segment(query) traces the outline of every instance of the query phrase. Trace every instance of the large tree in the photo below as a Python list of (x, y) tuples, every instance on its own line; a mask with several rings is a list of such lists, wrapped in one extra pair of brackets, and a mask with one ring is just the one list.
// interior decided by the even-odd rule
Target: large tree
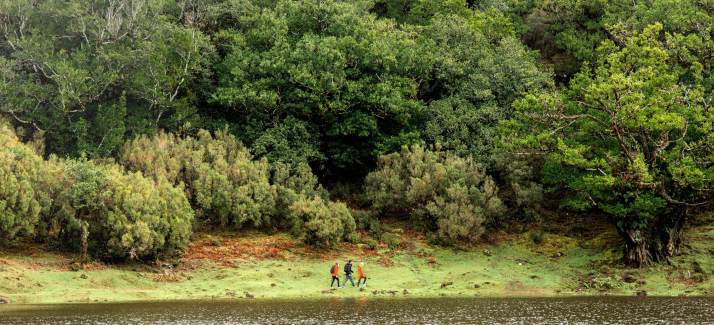
[(174, 128), (182, 125), (195, 109), (187, 98), (187, 86), (200, 70), (200, 65), (204, 58), (211, 53), (207, 39), (200, 31), (194, 15), (185, 15), (185, 7), (172, 1), (118, 0), (18, 0), (0, 1), (0, 113), (12, 119), (13, 124), (35, 131), (43, 132), (48, 144), (48, 152), (77, 157), (86, 152), (91, 158), (112, 156), (128, 138), (162, 127)]
[[(216, 16), (218, 52), (225, 55), (215, 65), (217, 84), (211, 100), (235, 112), (225, 119), (231, 122), (231, 131), (254, 150), (257, 156), (292, 164), (308, 162), (325, 172), (340, 177), (345, 169), (356, 172), (346, 174), (356, 177), (364, 175), (373, 167), (379, 156), (424, 141), (458, 151), (461, 156), (473, 155), (476, 161), (490, 163), (491, 142), (499, 120), (510, 116), (510, 103), (531, 87), (541, 87), (549, 82), (549, 74), (540, 70), (533, 54), (518, 42), (508, 19), (495, 10), (471, 11), (465, 2), (457, 0), (405, 2), (340, 1), (250, 1), (232, 0), (224, 2)], [(377, 14), (380, 6), (387, 9), (403, 5), (410, 8), (406, 17), (388, 13)]]
[[(563, 200), (565, 206), (581, 209), (596, 208), (611, 215), (626, 245), (625, 262), (642, 266), (657, 261), (669, 261), (670, 257), (677, 255), (684, 240), (684, 228), (690, 210), (711, 202), (714, 197), (714, 149), (711, 137), (714, 119), (710, 108), (711, 98), (705, 100), (698, 84), (686, 84), (669, 64), (670, 53), (677, 53), (677, 42), (659, 42), (662, 25), (654, 25), (621, 40), (620, 46), (611, 41), (604, 41), (597, 51), (597, 61), (594, 69), (584, 68), (572, 81), (569, 89), (549, 94), (533, 94), (514, 105), (519, 110), (519, 119), (504, 123), (501, 145), (505, 151), (520, 154), (547, 154), (549, 158), (544, 169), (544, 182), (568, 188), (576, 194)], [(701, 66), (693, 64), (689, 73), (698, 81)], [(667, 35), (668, 40), (677, 36)]]

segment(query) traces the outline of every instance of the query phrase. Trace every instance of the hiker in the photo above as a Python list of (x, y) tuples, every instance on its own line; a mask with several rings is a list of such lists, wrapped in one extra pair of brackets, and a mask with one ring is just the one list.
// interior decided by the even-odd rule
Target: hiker
[(347, 282), (348, 278), (354, 288), (357, 288), (354, 283), (351, 275), (353, 274), (353, 271), (351, 270), (352, 264), (351, 265), (352, 260), (349, 260), (347, 264), (346, 264), (344, 268), (344, 272), (346, 273), (346, 276), (344, 280), (343, 281), (343, 289), (346, 285), (346, 280)]
[(367, 279), (364, 274), (364, 264), (362, 261), (358, 267), (358, 282), (357, 287), (361, 286), (360, 285), (361, 280), (364, 279), (364, 282), (363, 287), (366, 287), (366, 281)]
[(338, 276), (339, 267), (339, 263), (337, 262), (332, 266), (331, 270), (332, 280), (331, 284), (330, 289), (333, 289), (333, 285), (335, 281), (336, 280), (337, 280), (338, 286), (338, 288), (342, 288), (340, 286), (340, 282)]

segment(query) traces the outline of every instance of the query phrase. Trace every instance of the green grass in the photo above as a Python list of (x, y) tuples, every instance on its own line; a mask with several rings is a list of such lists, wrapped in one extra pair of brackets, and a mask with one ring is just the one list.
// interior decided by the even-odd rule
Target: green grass
[[(107, 266), (100, 270), (72, 272), (56, 266), (62, 257), (2, 256), (0, 260), (0, 293), (16, 302), (77, 302), (207, 298), (226, 299), (244, 297), (246, 292), (258, 298), (283, 297), (352, 296), (390, 295), (389, 291), (395, 291), (397, 296), (403, 296), (405, 288), (411, 297), (430, 296), (460, 296), (587, 295), (612, 294), (631, 295), (644, 289), (650, 295), (702, 294), (714, 293), (712, 246), (714, 235), (714, 227), (704, 226), (690, 231), (690, 238), (681, 256), (674, 258), (672, 266), (661, 264), (646, 269), (630, 269), (618, 264), (620, 249), (616, 234), (610, 231), (590, 240), (580, 242), (573, 238), (545, 233), (539, 245), (534, 244), (527, 234), (503, 241), (497, 245), (476, 246), (467, 251), (439, 248), (418, 241), (414, 250), (381, 251), (375, 257), (358, 249), (341, 253), (341, 265), (347, 258), (364, 259), (368, 285), (363, 292), (351, 287), (329, 291), (329, 268), (335, 261), (317, 261), (313, 258), (287, 254), (282, 259), (264, 260), (242, 260), (233, 267), (223, 267), (209, 261), (195, 269), (175, 268), (166, 271), (139, 264), (119, 268)], [(626, 275), (637, 279), (636, 283), (626, 283), (622, 280)], [(695, 260), (704, 273), (692, 273)], [(441, 289), (442, 282), (454, 283)], [(553, 257), (556, 252), (564, 253), (562, 257)], [(437, 263), (429, 263), (429, 257), (434, 257)]]

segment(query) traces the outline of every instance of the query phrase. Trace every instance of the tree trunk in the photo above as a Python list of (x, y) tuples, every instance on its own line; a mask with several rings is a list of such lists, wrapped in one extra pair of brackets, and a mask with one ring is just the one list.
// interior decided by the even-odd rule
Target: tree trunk
[(625, 242), (625, 250), (624, 261), (626, 265), (640, 267), (650, 265), (657, 262), (666, 262), (671, 264), (670, 258), (679, 255), (684, 239), (684, 226), (687, 220), (687, 209), (683, 207), (675, 207), (670, 212), (662, 215), (658, 218), (656, 222), (652, 223), (646, 228), (635, 229), (633, 228), (627, 228), (624, 232), (620, 232)]
[(625, 240), (625, 252), (624, 261), (626, 265), (636, 265), (639, 269), (644, 265), (652, 264), (653, 260), (650, 250), (650, 237), (647, 231), (649, 229), (637, 229), (629, 228), (623, 233), (621, 233)]
[(87, 222), (83, 220), (81, 222), (80, 220), (81, 226), (81, 264), (86, 264), (87, 260), (87, 241), (88, 235)]
[(661, 216), (658, 223), (658, 231), (660, 247), (658, 247), (657, 253), (659, 254), (657, 257), (659, 261), (665, 260), (671, 265), (670, 257), (679, 256), (684, 240), (684, 226), (686, 225), (688, 213), (688, 209), (684, 207), (678, 207), (669, 214)]

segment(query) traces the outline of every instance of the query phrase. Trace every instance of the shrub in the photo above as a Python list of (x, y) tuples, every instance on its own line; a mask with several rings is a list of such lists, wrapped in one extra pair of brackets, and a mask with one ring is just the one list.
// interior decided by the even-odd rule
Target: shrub
[(365, 181), (365, 192), (375, 209), (383, 211), (390, 210), (397, 213), (407, 211), (411, 219), (421, 224), (428, 230), (437, 230), (440, 236), (445, 236), (451, 239), (463, 239), (476, 240), (483, 231), (483, 223), (498, 216), (503, 213), (504, 207), (497, 195), (498, 190), (491, 178), (485, 175), (484, 171), (470, 159), (464, 159), (439, 150), (426, 150), (418, 145), (411, 148), (404, 147), (400, 153), (395, 153), (380, 157), (380, 168), (368, 175)]
[(516, 155), (500, 154), (495, 156), (496, 166), (505, 182), (512, 191), (514, 197), (510, 200), (512, 209), (510, 214), (520, 221), (540, 221), (541, 202), (543, 201), (544, 193), (543, 186), (539, 183), (541, 176), (540, 171), (545, 160), (543, 157), (536, 155)]
[(275, 213), (277, 190), (269, 182), (271, 167), (266, 159), (254, 161), (249, 151), (233, 136), (221, 131), (216, 132), (215, 138), (207, 130), (200, 130), (196, 137), (179, 138), (173, 135), (162, 132), (151, 138), (143, 136), (126, 143), (120, 153), (120, 162), (129, 170), (142, 173), (147, 176), (155, 179), (164, 178), (174, 186), (183, 187), (187, 197), (200, 216), (207, 219), (213, 218), (222, 224), (231, 224), (240, 225), (248, 223), (258, 226), (270, 223), (272, 217)]
[(356, 225), (357, 229), (362, 229), (364, 230), (369, 229), (373, 220), (372, 213), (371, 211), (356, 210), (352, 212)]
[(543, 243), (544, 239), (544, 235), (543, 231), (532, 231), (529, 233), (529, 237), (533, 243), (537, 245), (541, 245)]
[(324, 202), (330, 198), (328, 192), (322, 188), (309, 166), (302, 164), (293, 166), (278, 162), (271, 166), (267, 159), (254, 160), (249, 149), (245, 148), (234, 136), (222, 131), (217, 131), (214, 138), (207, 130), (200, 130), (196, 137), (179, 138), (170, 134), (160, 133), (152, 138), (144, 136), (127, 143), (120, 154), (122, 164), (132, 171), (139, 171), (156, 179), (163, 177), (176, 186), (183, 187), (189, 200), (200, 217), (208, 220), (212, 219), (222, 224), (264, 226), (268, 225), (288, 228), (294, 226), (289, 220), (290, 210), (294, 203), (307, 198), (320, 197)]
[(382, 237), (382, 226), (379, 220), (373, 219), (370, 222), (370, 230), (369, 232), (371, 237), (375, 239), (380, 240)]
[(309, 200), (302, 198), (291, 206), (289, 217), (292, 225), (292, 233), (297, 236), (303, 235), (305, 243), (310, 245), (326, 247), (345, 239), (349, 239), (354, 240), (354, 237), (350, 238), (350, 234), (354, 233), (355, 229), (355, 223), (349, 210), (344, 203), (324, 202), (319, 196), (315, 196), (313, 199)]
[(39, 201), (41, 196), (36, 187), (36, 178), (43, 173), (44, 163), (42, 159), (29, 148), (20, 143), (10, 126), (0, 124), (0, 237), (10, 241), (18, 235), (25, 236), (33, 233), (40, 219), (41, 205)]
[(366, 239), (362, 239), (362, 242), (370, 247), (370, 249), (374, 250), (375, 249), (378, 247), (378, 243), (376, 240), (365, 238)]
[(402, 244), (402, 241), (400, 237), (395, 235), (390, 234), (386, 234), (382, 236), (385, 243), (391, 249), (395, 249), (399, 248)]
[(192, 225), (194, 214), (182, 190), (174, 187), (166, 181), (161, 179), (157, 181), (144, 177), (139, 173), (118, 174), (119, 170), (115, 170), (114, 180), (111, 187), (111, 194), (103, 210), (97, 228), (97, 239), (107, 243), (107, 252), (110, 256), (135, 258), (136, 257), (155, 256), (161, 252), (171, 254), (178, 250), (184, 250), (192, 233)]
[(125, 172), (121, 167), (109, 161), (78, 159), (62, 160), (52, 156), (46, 161), (29, 148), (19, 143), (12, 130), (0, 125), (0, 236), (11, 239), (18, 235), (34, 235), (38, 239), (44, 239), (48, 233), (58, 232), (64, 241), (80, 243), (82, 252), (81, 262), (86, 262), (88, 245), (102, 249), (103, 256), (126, 258), (148, 256), (184, 248), (191, 234), (191, 228), (194, 215), (182, 189), (173, 187), (165, 178), (159, 177), (155, 180), (143, 177), (140, 173)]

